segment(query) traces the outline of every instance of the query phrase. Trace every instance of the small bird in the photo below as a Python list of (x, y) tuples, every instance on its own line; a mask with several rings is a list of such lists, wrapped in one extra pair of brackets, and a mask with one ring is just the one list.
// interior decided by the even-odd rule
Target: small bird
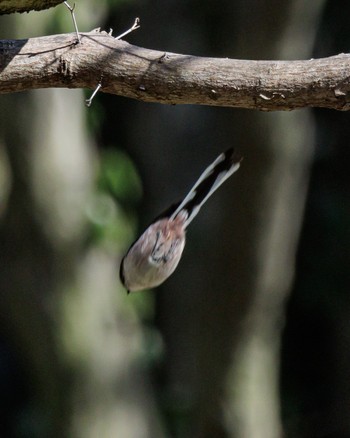
[(201, 207), (226, 179), (239, 169), (242, 158), (231, 148), (219, 155), (216, 159), (203, 173), (184, 199), (179, 203), (172, 206), (154, 220), (138, 239), (132, 244), (120, 264), (120, 279), (128, 292), (146, 289), (158, 286), (166, 280), (175, 270), (180, 260), (185, 245), (186, 231), (187, 227), (198, 213)]

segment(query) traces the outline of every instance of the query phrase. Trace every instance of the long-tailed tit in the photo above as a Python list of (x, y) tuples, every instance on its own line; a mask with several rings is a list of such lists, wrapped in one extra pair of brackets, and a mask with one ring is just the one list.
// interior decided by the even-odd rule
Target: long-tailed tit
[(197, 214), (202, 206), (218, 187), (240, 167), (241, 157), (234, 153), (232, 148), (221, 154), (217, 158), (203, 173), (184, 199), (179, 203), (171, 207), (156, 219), (132, 245), (122, 260), (120, 268), (120, 280), (129, 292), (155, 287), (164, 282), (175, 270), (180, 260), (185, 244), (186, 229)]

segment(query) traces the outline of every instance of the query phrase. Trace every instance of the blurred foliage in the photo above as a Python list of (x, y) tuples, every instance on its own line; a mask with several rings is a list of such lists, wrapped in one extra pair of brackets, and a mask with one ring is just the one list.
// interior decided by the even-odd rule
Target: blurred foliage
[(136, 201), (140, 199), (142, 191), (141, 183), (135, 168), (130, 159), (125, 153), (115, 149), (109, 149), (100, 151), (100, 163), (96, 191), (87, 206), (86, 213), (91, 225), (91, 236), (92, 242), (102, 244), (110, 249), (114, 252), (119, 252), (120, 245), (125, 246), (127, 242), (131, 242), (135, 234), (136, 224), (136, 218), (130, 208), (128, 213), (120, 207), (120, 203), (126, 200), (133, 202), (135, 207)]
[[(136, 236), (137, 224), (136, 207), (142, 196), (142, 184), (135, 166), (127, 153), (120, 149), (122, 141), (117, 132), (112, 139), (101, 139), (99, 134), (103, 129), (106, 113), (97, 98), (92, 107), (86, 111), (86, 128), (95, 144), (95, 149), (91, 155), (96, 174), (95, 186), (85, 207), (85, 213), (89, 226), (85, 256), (90, 250), (93, 254), (97, 246), (98, 253), (108, 252), (111, 256), (110, 260), (115, 263), (115, 271), (124, 252)], [(37, 404), (35, 389), (26, 373), (30, 367), (28, 363), (23, 363), (19, 353), (16, 357), (17, 349), (12, 340), (7, 339), (7, 332), (2, 329), (0, 340), (0, 388), (2, 388), (2, 410), (0, 432), (1, 437), (16, 437), (35, 438), (47, 436), (45, 432), (49, 427), (46, 423), (46, 417), (41, 419), (42, 409)], [(119, 282), (115, 280), (115, 305), (111, 306), (111, 314), (122, 314), (129, 324), (139, 325), (141, 319), (144, 324), (141, 346), (136, 350), (135, 360), (137, 367), (151, 367), (161, 358), (164, 350), (161, 336), (152, 323), (155, 311), (154, 296), (151, 292), (145, 293), (126, 294)], [(10, 37), (20, 37), (61, 32), (73, 32), (73, 24), (68, 9), (62, 5), (53, 10), (22, 16), (26, 25), (12, 25)], [(98, 21), (106, 11), (106, 1), (91, 1), (77, 2), (76, 14), (80, 31), (90, 30), (93, 26), (86, 27), (87, 15), (94, 15), (94, 20)], [(3, 149), (0, 144), (0, 215), (5, 207), (6, 199), (8, 194), (11, 174)], [(74, 285), (66, 295), (71, 312), (71, 317), (76, 319), (83, 310), (78, 292)], [(75, 348), (72, 330), (68, 330), (67, 335)], [(86, 94), (90, 97), (91, 91), (87, 89)], [(76, 347), (76, 355), (81, 352)], [(83, 97), (80, 104), (84, 106)], [(32, 135), (28, 131), (27, 138)], [(96, 5), (91, 9), (92, 4)]]
[[(118, 256), (124, 253), (135, 237), (138, 226), (136, 207), (142, 197), (143, 192), (141, 179), (134, 164), (128, 154), (118, 148), (115, 144), (107, 145), (103, 144), (99, 150), (99, 159), (95, 193), (87, 207), (86, 213), (91, 225), (90, 244), (103, 246)], [(123, 306), (130, 317), (134, 317), (142, 321), (144, 326), (142, 347), (137, 359), (139, 365), (149, 368), (153, 366), (162, 358), (164, 350), (163, 342), (159, 332), (153, 325), (155, 314), (155, 301), (154, 294), (142, 291), (125, 295), (122, 301)], [(93, 120), (96, 128), (105, 121), (105, 110), (100, 111), (101, 107), (99, 99), (95, 99), (93, 106), (89, 112), (88, 120)]]
[(108, 193), (120, 201), (125, 203), (126, 202), (135, 204), (142, 197), (142, 187), (140, 179), (131, 160), (127, 155), (127, 154), (119, 150), (113, 150), (109, 149), (101, 154), (101, 169), (98, 181), (98, 188), (103, 191)]

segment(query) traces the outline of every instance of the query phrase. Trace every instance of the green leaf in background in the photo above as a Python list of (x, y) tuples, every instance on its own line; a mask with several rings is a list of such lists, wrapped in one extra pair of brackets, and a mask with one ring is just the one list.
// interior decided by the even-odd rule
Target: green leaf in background
[(94, 195), (87, 205), (86, 212), (91, 225), (91, 233), (90, 238), (92, 242), (102, 244), (113, 252), (118, 252), (120, 249), (120, 245), (124, 246), (132, 241), (134, 237), (137, 224), (136, 217), (132, 212), (133, 208), (127, 212), (122, 208), (120, 204), (135, 205), (140, 198), (142, 193), (142, 187), (140, 179), (134, 165), (129, 157), (124, 152), (114, 149), (101, 151), (100, 162), (100, 169), (97, 181), (97, 189)]
[(142, 184), (134, 165), (128, 155), (119, 150), (112, 149), (101, 152), (101, 162), (100, 173), (98, 181), (98, 188), (102, 191), (110, 194), (119, 201), (123, 203), (135, 203), (142, 197)]

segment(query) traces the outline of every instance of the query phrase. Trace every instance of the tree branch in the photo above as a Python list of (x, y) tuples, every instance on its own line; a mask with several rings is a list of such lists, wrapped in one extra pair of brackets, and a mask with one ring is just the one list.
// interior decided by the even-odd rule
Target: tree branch
[(47, 9), (56, 5), (63, 2), (63, 0), (0, 0), (0, 14), (8, 14), (16, 12), (21, 12), (19, 13), (28, 12), (34, 10), (38, 11), (39, 10)]
[(81, 33), (81, 44), (76, 44), (76, 34), (55, 35), (25, 40), (0, 40), (0, 94), (40, 88), (57, 87), (94, 89), (100, 81), (102, 85), (100, 91), (145, 101), (169, 104), (195, 104), (256, 109), (269, 111), (311, 107), (324, 107), (341, 110), (350, 110), (350, 56), (346, 54), (321, 59), (298, 61), (259, 61), (237, 60), (225, 58), (209, 58), (163, 52), (133, 46), (124, 41), (116, 40), (105, 32), (94, 31), (87, 33)]

